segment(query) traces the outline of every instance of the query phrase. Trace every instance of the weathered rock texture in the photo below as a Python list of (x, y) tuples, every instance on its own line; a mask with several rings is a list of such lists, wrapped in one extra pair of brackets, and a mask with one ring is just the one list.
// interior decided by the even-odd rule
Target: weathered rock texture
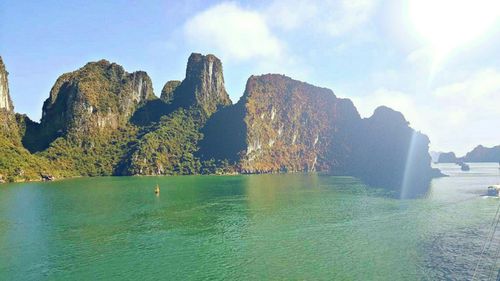
[(175, 89), (181, 84), (181, 81), (175, 80), (170, 80), (172, 81), (168, 81), (164, 86), (161, 92), (161, 96), (160, 97), (164, 102), (169, 103), (173, 100), (174, 94)]
[(84, 133), (90, 133), (115, 129), (128, 122), (130, 117), (141, 103), (154, 98), (151, 78), (144, 72), (140, 71), (128, 74), (120, 65), (103, 60), (96, 62), (89, 63), (77, 71), (65, 74), (58, 78), (50, 93), (50, 97), (43, 104), (41, 125), (56, 131), (78, 131)]
[(402, 114), (387, 107), (381, 106), (375, 110), (374, 114), (369, 118), (363, 119), (360, 127), (354, 130), (353, 138), (348, 141), (353, 144), (353, 149), (348, 162), (348, 174), (358, 177), (370, 184), (381, 187), (390, 187), (399, 192), (403, 196), (411, 196), (417, 193), (425, 192), (429, 186), (430, 179), (437, 176), (441, 176), (439, 170), (431, 168), (431, 158), (428, 151), (429, 147), (429, 140), (427, 136), (412, 129)]
[(19, 140), (18, 128), (14, 112), (14, 109), (9, 92), (8, 73), (1, 57), (0, 58), (0, 133), (11, 140), (18, 142)]
[[(279, 75), (253, 76), (248, 80), (245, 93), (237, 104), (214, 114), (202, 131), (205, 137), (200, 143), (200, 158), (205, 159), (227, 159), (236, 163), (242, 173), (264, 173), (286, 171), (317, 171), (341, 175), (355, 175), (370, 183), (382, 185), (388, 181), (393, 188), (402, 187), (405, 175), (405, 167), (409, 166), (421, 172), (420, 176), (428, 180), (434, 173), (430, 166), (430, 157), (428, 153), (428, 140), (426, 136), (414, 131), (401, 114), (384, 107), (377, 109), (371, 118), (361, 119), (356, 109), (350, 100), (337, 98), (331, 90), (317, 87)], [(413, 157), (408, 157), (410, 148), (413, 148)], [(378, 178), (385, 179), (378, 182)]]
[(232, 103), (225, 89), (222, 64), (218, 58), (213, 55), (204, 55), (193, 53), (189, 58), (186, 71), (186, 76), (182, 83), (176, 87), (173, 93), (173, 103), (179, 106), (186, 108), (197, 106), (205, 116), (209, 116), (223, 106), (231, 105)]
[(150, 175), (194, 174), (200, 172), (201, 163), (198, 158), (194, 155), (198, 149), (198, 142), (202, 137), (199, 131), (209, 117), (218, 110), (222, 110), (229, 105), (231, 105), (231, 101), (225, 89), (222, 65), (219, 59), (212, 55), (191, 54), (187, 63), (186, 76), (183, 81), (168, 81), (163, 88), (160, 100), (151, 101), (145, 106), (139, 109), (134, 119), (139, 124), (155, 124), (148, 133), (143, 136), (131, 150), (120, 170), (120, 174), (131, 175), (143, 174)]
[[(349, 101), (336, 98), (331, 90), (317, 87), (291, 79), (285, 76), (274, 75), (253, 76), (249, 79), (244, 95), (232, 111), (238, 111), (216, 124), (210, 122), (204, 132), (207, 138), (203, 143), (208, 157), (212, 157), (211, 153), (218, 154), (217, 149), (225, 150), (226, 138), (232, 142), (240, 142), (240, 151), (231, 150), (225, 155), (227, 159), (240, 161), (241, 171), (249, 173), (292, 171), (330, 171), (345, 170), (344, 161), (339, 160), (352, 148), (341, 141), (345, 138), (346, 126), (350, 126), (351, 120), (359, 122), (360, 118), (355, 108)], [(240, 122), (241, 128), (234, 131), (216, 128), (219, 126), (223, 127), (234, 122)], [(234, 140), (234, 136), (240, 136), (240, 140)], [(211, 138), (218, 139), (211, 143)], [(222, 116), (225, 112), (216, 113)], [(331, 161), (334, 157), (339, 161)]]
[(22, 146), (20, 134), (20, 126), (18, 126), (16, 116), (12, 102), (9, 94), (8, 73), (0, 56), (0, 183), (8, 181), (42, 180), (42, 175), (48, 175), (52, 178), (53, 173), (57, 173), (57, 168), (52, 166), (46, 159), (32, 155)]
[(0, 109), (3, 109), (7, 111), (13, 111), (13, 105), (9, 94), (8, 79), (8, 73), (6, 70), (5, 66), (1, 57), (0, 58)]
[(61, 75), (57, 80), (51, 90), (49, 98), (43, 103), (41, 124), (38, 124), (30, 120), (26, 121), (26, 134), (22, 142), (32, 151), (39, 151), (47, 148), (50, 143), (58, 137), (70, 135), (82, 140), (96, 135), (109, 134), (126, 125), (132, 115), (140, 105), (154, 98), (151, 79), (145, 72), (139, 71), (132, 73), (126, 72), (121, 65), (102, 60), (96, 62), (89, 63), (78, 70)]
[[(233, 106), (225, 89), (221, 61), (212, 55), (192, 54), (189, 58), (184, 81), (167, 81), (159, 98), (154, 96), (150, 78), (145, 72), (128, 73), (121, 66), (104, 60), (89, 63), (80, 69), (63, 75), (58, 78), (43, 106), (41, 123), (32, 122), (26, 115), (15, 115), (8, 95), (7, 74), (2, 63), (0, 69), (0, 97), (4, 106), (0, 111), (4, 119), (2, 132), (18, 132), (25, 147), (38, 152), (35, 156), (14, 141), (0, 143), (0, 171), (12, 179), (25, 178), (51, 178), (41, 167), (60, 167), (65, 171), (61, 176), (132, 175), (140, 174), (151, 175), (242, 172), (248, 173), (303, 172), (321, 172), (337, 175), (350, 175), (358, 177), (370, 184), (402, 191), (413, 188), (408, 185), (427, 182), (436, 172), (431, 169), (427, 137), (409, 127), (402, 114), (385, 107), (378, 108), (371, 118), (362, 119), (350, 100), (337, 98), (331, 90), (314, 86), (285, 76), (272, 74), (249, 77), (243, 97)], [(10, 164), (12, 155), (17, 155), (33, 165)], [(25, 177), (26, 171), (32, 175)]]

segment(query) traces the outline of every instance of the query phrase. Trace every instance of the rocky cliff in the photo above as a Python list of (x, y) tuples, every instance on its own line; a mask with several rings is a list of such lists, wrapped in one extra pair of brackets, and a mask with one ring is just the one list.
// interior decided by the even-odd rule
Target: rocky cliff
[(18, 134), (18, 129), (14, 113), (14, 109), (9, 92), (8, 77), (8, 73), (1, 57), (0, 58), (0, 133), (14, 141), (18, 141), (19, 137)]
[(22, 146), (20, 134), (20, 126), (18, 126), (17, 120), (13, 105), (9, 94), (8, 73), (1, 57), (0, 58), (0, 183), (8, 181), (40, 180), (44, 178), (50, 178), (55, 174), (59, 177), (59, 173), (56, 167), (52, 166), (47, 160), (33, 155)]
[(181, 84), (181, 81), (175, 80), (171, 80), (166, 83), (162, 89), (160, 98), (164, 101), (164, 102), (169, 103), (173, 100), (174, 96), (174, 92), (177, 87)]
[[(430, 168), (427, 136), (413, 130), (401, 114), (385, 107), (378, 108), (371, 118), (361, 119), (351, 100), (338, 98), (330, 89), (318, 87), (280, 75), (272, 74), (249, 77), (243, 97), (233, 106), (225, 89), (221, 61), (212, 55), (191, 54), (188, 61), (185, 80), (166, 82), (159, 99), (154, 95), (149, 77), (145, 72), (128, 73), (121, 66), (104, 60), (90, 63), (79, 69), (58, 78), (43, 106), (41, 123), (34, 122), (24, 115), (14, 115), (6, 84), (1, 85), (5, 108), (0, 109), (14, 120), (15, 132), (20, 132), (24, 146), (37, 153), (33, 156), (19, 144), (17, 154), (55, 170), (54, 166), (63, 168), (62, 176), (133, 175), (160, 175), (239, 172), (244, 173), (311, 172), (356, 176), (370, 184), (393, 189), (402, 193), (412, 183), (424, 183), (437, 173)], [(4, 173), (11, 175), (17, 173), (9, 167), (11, 155), (4, 157)], [(38, 169), (38, 177), (45, 172)], [(3, 71), (0, 77), (8, 75)], [(11, 148), (3, 151), (15, 151)]]
[(462, 159), (465, 162), (495, 162), (500, 163), (500, 145), (489, 148), (481, 145), (479, 145), (476, 147), (471, 151), (466, 154)]
[[(175, 104), (182, 107), (187, 108), (194, 106), (198, 107), (204, 115), (209, 116), (222, 107), (232, 103), (225, 89), (222, 65), (221, 61), (213, 55), (203, 55), (194, 53), (189, 56), (186, 71), (186, 78), (174, 89), (172, 99)], [(163, 95), (165, 100), (169, 94), (167, 89)]]
[(1, 57), (0, 58), (0, 109), (2, 109), (9, 112), (13, 111), (13, 107), (11, 99), (9, 94), (8, 79), (8, 73)]
[(182, 82), (177, 80), (169, 81), (163, 87), (160, 98), (152, 100), (137, 110), (132, 119), (133, 124), (144, 126), (159, 122), (162, 116), (166, 116), (181, 108), (190, 111), (199, 113), (202, 122), (205, 122), (208, 117), (218, 110), (232, 104), (232, 103), (225, 89), (222, 65), (221, 61), (213, 55), (204, 55), (193, 53), (189, 57), (186, 69), (186, 77)]
[(140, 104), (154, 98), (151, 79), (145, 72), (139, 71), (132, 73), (128, 73), (119, 65), (102, 60), (97, 62), (89, 63), (79, 70), (65, 74), (58, 78), (50, 93), (50, 97), (43, 104), (41, 125), (57, 131), (73, 131), (87, 133), (99, 132), (116, 129), (125, 124)]
[(189, 58), (186, 70), (186, 78), (182, 81), (168, 81), (163, 88), (160, 100), (152, 101), (140, 109), (134, 119), (139, 124), (152, 124), (149, 131), (137, 141), (136, 145), (132, 148), (120, 169), (120, 174), (131, 175), (151, 175), (194, 174), (201, 172), (201, 163), (195, 155), (198, 149), (198, 142), (202, 137), (200, 129), (211, 115), (217, 111), (231, 105), (231, 101), (225, 89), (222, 65), (219, 59), (212, 55), (192, 54)]
[[(241, 172), (248, 173), (291, 172), (317, 171), (340, 175), (355, 175), (372, 184), (401, 189), (405, 178), (406, 167), (416, 170), (422, 179), (429, 180), (435, 173), (430, 166), (431, 161), (428, 152), (428, 138), (410, 128), (402, 114), (383, 107), (377, 109), (372, 117), (363, 120), (350, 100), (336, 98), (331, 90), (317, 87), (280, 75), (251, 76), (248, 81), (244, 95), (236, 105), (217, 112), (211, 117), (202, 131), (205, 137), (200, 143), (200, 150), (199, 154), (202, 159), (226, 159), (236, 164)], [(406, 181), (413, 176), (406, 172)]]
[(393, 189), (404, 197), (410, 197), (428, 190), (430, 178), (443, 175), (438, 170), (431, 168), (431, 158), (429, 152), (429, 140), (427, 136), (412, 129), (402, 114), (387, 107), (383, 106), (377, 108), (371, 117), (362, 120), (361, 126), (354, 130), (352, 137), (349, 141), (354, 146), (348, 162), (348, 174), (358, 177), (372, 185)]
[(51, 90), (49, 96), (43, 105), (40, 125), (30, 120), (26, 120), (26, 132), (22, 142), (32, 151), (40, 151), (45, 149), (57, 138), (63, 136), (70, 136), (79, 141), (95, 136), (111, 133), (125, 126), (136, 109), (147, 101), (155, 98), (151, 80), (145, 72), (139, 71), (132, 73), (126, 72), (122, 66), (103, 60), (92, 62), (75, 71), (61, 75), (57, 80)]
[(151, 80), (145, 72), (141, 71), (130, 73), (126, 72), (122, 66), (103, 60), (92, 62), (75, 71), (61, 75), (57, 80), (51, 90), (48, 98), (43, 105), (41, 122), (37, 123), (24, 116), (18, 116), (23, 134), (23, 143), (31, 152), (35, 152), (66, 170), (68, 175), (75, 176), (113, 175), (117, 165), (126, 154), (129, 149), (128, 144), (135, 141), (138, 129), (130, 124), (129, 120), (139, 107), (156, 98), (154, 95)]
[[(232, 146), (239, 142), (236, 149), (228, 150), (233, 155), (225, 154), (225, 158), (238, 161), (242, 172), (253, 173), (260, 173), (286, 171), (324, 171), (339, 172), (345, 170), (345, 161), (340, 159), (351, 149), (349, 143), (340, 143), (345, 138), (344, 133), (348, 131), (346, 126), (350, 126), (360, 120), (359, 115), (353, 105), (349, 101), (336, 98), (331, 90), (317, 87), (280, 75), (269, 74), (261, 76), (253, 76), (248, 80), (245, 93), (233, 110), (222, 111), (213, 117), (218, 123), (210, 121), (203, 131), (206, 137), (202, 144), (203, 158), (219, 157), (224, 154), (216, 150), (223, 148), (230, 141)], [(235, 131), (221, 129), (234, 122), (239, 123), (240, 128), (234, 125), (229, 126)], [(228, 114), (224, 119), (223, 114)]]

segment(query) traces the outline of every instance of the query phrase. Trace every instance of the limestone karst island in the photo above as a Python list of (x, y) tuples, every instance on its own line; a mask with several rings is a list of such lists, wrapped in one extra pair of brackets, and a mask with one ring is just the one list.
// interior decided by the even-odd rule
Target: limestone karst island
[[(6, 67), (1, 62), (2, 92), (2, 164), (0, 172), (3, 181), (49, 180), (66, 177), (88, 176), (149, 175), (244, 174), (318, 172), (333, 175), (355, 176), (367, 182), (399, 190), (405, 180), (412, 184), (429, 182), (432, 177), (441, 175), (437, 169), (431, 168), (431, 159), (428, 152), (429, 138), (410, 127), (402, 114), (384, 106), (378, 107), (370, 118), (361, 118), (354, 105), (349, 99), (338, 98), (330, 89), (317, 87), (279, 74), (268, 74), (249, 77), (243, 96), (233, 105), (225, 89), (222, 62), (215, 56), (194, 53), (189, 57), (184, 81), (167, 81), (159, 97), (155, 96), (150, 77), (144, 71), (128, 72), (120, 65), (103, 60), (88, 63), (80, 69), (60, 75), (43, 105), (41, 123), (33, 121), (26, 115), (16, 114), (9, 94)], [(410, 160), (407, 153), (413, 141), (414, 146)], [(413, 166), (411, 173), (404, 174), (407, 165)]]
[(265, 2), (213, 1), (18, 1), (0, 2), (0, 280), (500, 280), (500, 109), (500, 5), (494, 1), (320, 1), (274, 0)]

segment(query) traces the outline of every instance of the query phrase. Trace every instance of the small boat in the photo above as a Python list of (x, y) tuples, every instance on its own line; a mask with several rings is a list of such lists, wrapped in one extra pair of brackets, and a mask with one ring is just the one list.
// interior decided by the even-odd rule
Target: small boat
[(160, 189), (158, 184), (157, 183), (155, 190), (154, 191), (156, 195), (159, 195), (160, 193)]
[(500, 185), (493, 185), (488, 187), (487, 196), (492, 196), (497, 197), (499, 196), (500, 186)]

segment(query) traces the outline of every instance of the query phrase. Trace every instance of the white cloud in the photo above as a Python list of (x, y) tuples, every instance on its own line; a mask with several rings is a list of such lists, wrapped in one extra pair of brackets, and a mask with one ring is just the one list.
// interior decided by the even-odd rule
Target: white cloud
[(184, 32), (187, 40), (196, 49), (205, 52), (221, 54), (219, 55), (227, 60), (246, 60), (256, 58), (268, 58), (279, 57), (283, 51), (284, 47), (280, 40), (272, 34), (263, 16), (258, 12), (244, 9), (232, 2), (218, 4), (196, 15), (187, 22), (184, 27)]
[(378, 1), (374, 0), (327, 0), (329, 1), (313, 0), (308, 1), (302, 0), (274, 0), (267, 10), (267, 15), (269, 22), (276, 26), (285, 30), (293, 30), (298, 28), (302, 28), (311, 31), (315, 31), (321, 34), (326, 34), (335, 37), (343, 35), (356, 29), (362, 26), (370, 19), (374, 12)]
[[(485, 69), (471, 76), (466, 80), (453, 83), (436, 88), (433, 92), (433, 96), (441, 106), (442, 109), (449, 113), (450, 120), (458, 125), (465, 123), (463, 122), (479, 125), (486, 120), (498, 120), (500, 125), (500, 72), (493, 69)], [(496, 139), (500, 142), (500, 130), (496, 130)]]

